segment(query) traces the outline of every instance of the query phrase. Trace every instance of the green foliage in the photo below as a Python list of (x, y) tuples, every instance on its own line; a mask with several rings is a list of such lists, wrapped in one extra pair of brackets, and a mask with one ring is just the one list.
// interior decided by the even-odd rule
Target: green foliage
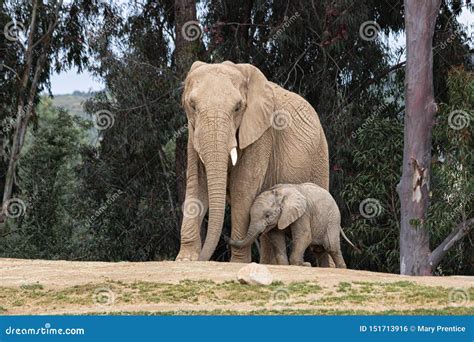
[(37, 130), (31, 133), (27, 138), (19, 167), (19, 182), (21, 186), (18, 196), (25, 205), (25, 214), (14, 222), (10, 222), (10, 233), (0, 242), (3, 246), (0, 251), (3, 256), (30, 258), (44, 258), (49, 259), (66, 258), (70, 256), (74, 238), (74, 222), (70, 213), (74, 207), (75, 192), (77, 188), (77, 180), (75, 176), (74, 168), (81, 162), (80, 155), (81, 146), (85, 138), (85, 131), (88, 127), (86, 123), (72, 117), (64, 111), (55, 109), (50, 100), (44, 99), (37, 109), (37, 113), (41, 116)]
[[(355, 172), (344, 179), (345, 186), (341, 196), (348, 208), (349, 218), (342, 224), (348, 236), (361, 250), (361, 254), (355, 251), (350, 247), (346, 248), (350, 256), (348, 267), (353, 268), (375, 270), (386, 272), (398, 272), (398, 236), (399, 204), (396, 186), (400, 178), (403, 148), (403, 123), (399, 118), (382, 117), (369, 122), (361, 127), (358, 134), (353, 143), (353, 160)], [(369, 203), (364, 206), (365, 200)]]
[(80, 195), (82, 216), (91, 218), (85, 228), (84, 238), (88, 242), (81, 259), (120, 260), (142, 260), (171, 259), (176, 255), (179, 245), (178, 212), (174, 178), (174, 150), (176, 138), (188, 132), (176, 114), (180, 109), (178, 82), (169, 69), (168, 38), (155, 26), (167, 24), (155, 22), (158, 12), (164, 9), (150, 5), (122, 20), (123, 24), (115, 27), (122, 34), (129, 35), (123, 50), (111, 53), (106, 44), (101, 44), (101, 36), (97, 37), (96, 53), (101, 57), (101, 63), (94, 71), (103, 77), (107, 87), (107, 93), (99, 93), (86, 103), (85, 110), (97, 121), (97, 117), (104, 109), (111, 120), (109, 125), (99, 132), (100, 145), (86, 149), (83, 154), (84, 162), (79, 171), (82, 190)]
[[(428, 222), (430, 228), (432, 249), (440, 244), (455, 226), (474, 216), (474, 142), (473, 138), (474, 102), (474, 73), (463, 71), (463, 68), (453, 68), (450, 72), (447, 80), (448, 90), (448, 103), (442, 103), (437, 115), (433, 133), (433, 154), (432, 158), (431, 199)], [(471, 232), (467, 237), (454, 246), (442, 261), (437, 270), (438, 274), (450, 274), (455, 273), (472, 274), (474, 270), (474, 265), (473, 261), (474, 249), (472, 242), (474, 236)]]

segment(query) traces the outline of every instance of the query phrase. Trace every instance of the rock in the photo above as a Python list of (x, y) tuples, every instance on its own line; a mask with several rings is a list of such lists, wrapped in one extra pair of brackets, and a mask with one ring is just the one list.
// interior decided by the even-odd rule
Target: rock
[(272, 275), (269, 270), (266, 266), (255, 263), (250, 263), (239, 270), (237, 274), (237, 279), (240, 283), (244, 284), (255, 285), (270, 285), (273, 279)]

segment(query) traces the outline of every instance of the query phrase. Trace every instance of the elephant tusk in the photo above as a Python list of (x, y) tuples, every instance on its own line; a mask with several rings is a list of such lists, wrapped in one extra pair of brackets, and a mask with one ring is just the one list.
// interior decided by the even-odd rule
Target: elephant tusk
[(232, 165), (235, 166), (237, 162), (237, 151), (235, 147), (231, 150), (230, 156), (231, 154), (231, 157)]

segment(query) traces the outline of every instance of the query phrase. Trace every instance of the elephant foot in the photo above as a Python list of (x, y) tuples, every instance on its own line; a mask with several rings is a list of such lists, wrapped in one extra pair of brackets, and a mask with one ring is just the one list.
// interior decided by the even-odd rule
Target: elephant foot
[(318, 263), (318, 267), (327, 268), (334, 268), (336, 267), (334, 262), (333, 260), (328, 253), (324, 252), (322, 253), (317, 253), (316, 256)]
[(307, 267), (311, 267), (312, 266), (310, 262), (304, 262), (303, 261), (302, 266)]
[(230, 262), (237, 263), (250, 263), (251, 261), (251, 257), (246, 258), (246, 257), (231, 256)]
[(230, 262), (237, 263), (250, 263), (251, 261), (251, 254), (249, 249), (249, 253), (234, 253), (234, 250), (232, 250)]
[(175, 260), (176, 261), (180, 262), (183, 261), (197, 261), (199, 257), (199, 252), (192, 248), (184, 248), (182, 247), (179, 252)]
[(251, 261), (251, 248), (249, 247), (237, 248), (232, 246), (231, 249), (231, 255), (230, 262), (239, 263), (250, 263)]

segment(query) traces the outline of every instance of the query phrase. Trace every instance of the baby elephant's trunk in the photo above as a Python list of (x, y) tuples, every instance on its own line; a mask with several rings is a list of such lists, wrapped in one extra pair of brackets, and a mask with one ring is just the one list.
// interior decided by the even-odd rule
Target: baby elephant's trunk
[(229, 244), (234, 247), (241, 248), (247, 247), (253, 243), (255, 241), (256, 237), (255, 235), (246, 234), (248, 235), (242, 240), (237, 240), (229, 239)]
[(249, 227), (249, 229), (244, 239), (242, 240), (237, 240), (229, 239), (229, 244), (234, 247), (241, 248), (247, 247), (251, 245), (255, 240), (258, 236), (260, 234), (264, 231), (265, 227), (264, 225), (257, 224), (251, 223)]

